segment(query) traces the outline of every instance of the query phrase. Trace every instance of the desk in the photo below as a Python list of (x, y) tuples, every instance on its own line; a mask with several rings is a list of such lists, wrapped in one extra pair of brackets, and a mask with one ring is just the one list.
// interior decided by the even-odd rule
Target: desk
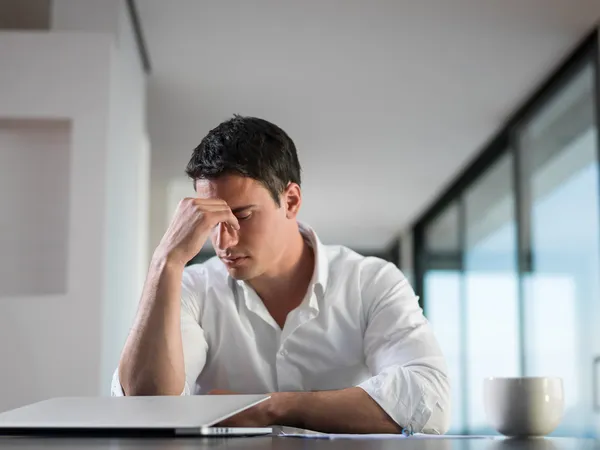
[(295, 438), (271, 437), (229, 438), (57, 438), (0, 437), (0, 450), (171, 450), (260, 450), (264, 449), (273, 450), (439, 450), (592, 450), (600, 450), (600, 441), (580, 439), (544, 438), (519, 441), (506, 439), (491, 440), (487, 439), (451, 439), (361, 440), (323, 440)]

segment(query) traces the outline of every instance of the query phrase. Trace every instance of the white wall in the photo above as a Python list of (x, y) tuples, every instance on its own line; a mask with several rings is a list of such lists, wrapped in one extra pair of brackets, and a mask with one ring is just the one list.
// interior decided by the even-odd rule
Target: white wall
[(106, 214), (105, 218), (106, 228), (104, 252), (104, 291), (102, 324), (102, 361), (100, 387), (101, 393), (109, 393), (110, 380), (117, 363), (136, 310), (146, 273), (148, 257), (150, 143), (146, 130), (146, 77), (142, 67), (129, 15), (124, 0), (53, 0), (53, 29), (76, 31), (87, 33), (101, 32), (110, 34), (114, 40), (116, 48), (111, 61), (109, 96), (110, 100), (106, 183), (107, 193), (105, 198)]
[(113, 55), (111, 71), (109, 136), (110, 141), (106, 179), (107, 190), (106, 205), (105, 266), (104, 270), (103, 335), (101, 391), (108, 394), (110, 390), (110, 381), (135, 314), (146, 273), (149, 211), (148, 204), (150, 152), (146, 129), (146, 87), (145, 74), (140, 64), (133, 32), (126, 10), (123, 6), (118, 11), (117, 51)]
[(92, 0), (52, 0), (51, 23), (51, 28), (55, 30), (90, 33), (107, 33), (116, 39), (120, 32), (119, 12), (125, 1), (119, 0), (104, 0), (100, 1)]
[(152, 165), (151, 170), (150, 195), (152, 200), (150, 206), (150, 215), (148, 252), (151, 256), (167, 228), (169, 216), (175, 211), (169, 212), (168, 208), (169, 188), (169, 183), (155, 174), (154, 165)]
[[(107, 0), (98, 11), (99, 2), (55, 0), (53, 11), (54, 30), (48, 33), (0, 32), (0, 130), (0, 162), (9, 162), (10, 155), (28, 153), (31, 167), (46, 173), (49, 179), (68, 176), (68, 192), (55, 200), (57, 215), (68, 211), (68, 233), (66, 237), (66, 287), (34, 295), (0, 295), (0, 411), (54, 396), (108, 394), (111, 377), (136, 308), (147, 266), (150, 146), (145, 125), (145, 82), (124, 2)], [(9, 124), (54, 121), (58, 119), (69, 124), (70, 131), (59, 133), (57, 145), (68, 145), (69, 165), (45, 163), (46, 158), (34, 158), (37, 145), (39, 151), (52, 151), (40, 130), (36, 136), (10, 128)], [(0, 179), (14, 178), (22, 183), (0, 198), (0, 206), (24, 203), (31, 198), (31, 191), (23, 192), (24, 178), (41, 192), (45, 182), (31, 175), (35, 170), (26, 171), (15, 167), (14, 162), (0, 165)], [(54, 268), (32, 270), (33, 265), (17, 273), (18, 280), (12, 285), (30, 288)], [(10, 215), (10, 227), (0, 227), (2, 237), (16, 228), (44, 233), (32, 223), (31, 214), (18, 219)], [(0, 248), (0, 260), (7, 260), (6, 249)], [(2, 214), (12, 214), (7, 206)], [(8, 266), (0, 264), (0, 272)]]
[[(103, 293), (103, 247), (106, 177), (106, 131), (108, 124), (108, 98), (107, 93), (112, 41), (108, 35), (95, 34), (0, 32), (0, 59), (3, 63), (0, 72), (0, 119), (71, 119), (69, 171), (55, 176), (68, 176), (70, 189), (67, 198), (55, 199), (58, 209), (68, 208), (68, 247), (66, 292), (62, 294), (11, 296), (0, 296), (0, 411), (44, 398), (63, 395), (93, 395), (98, 393), (100, 366), (98, 355), (101, 339), (100, 321)], [(40, 275), (31, 270), (21, 272), (19, 282), (25, 286)], [(0, 179), (16, 168), (2, 165), (0, 169)], [(41, 192), (45, 186), (33, 177), (28, 181)], [(15, 189), (10, 195), (27, 200), (27, 196)], [(0, 147), (0, 152), (15, 151), (13, 147)], [(33, 168), (44, 161), (31, 159)]]
[[(69, 180), (70, 140), (71, 130), (70, 121), (0, 120), (0, 168), (6, 168), (0, 171), (0, 231), (0, 252), (3, 256), (0, 260), (0, 297), (8, 297), (65, 293), (67, 288), (68, 210)], [(34, 273), (36, 277), (29, 277), (25, 284), (22, 275), (27, 272)]]

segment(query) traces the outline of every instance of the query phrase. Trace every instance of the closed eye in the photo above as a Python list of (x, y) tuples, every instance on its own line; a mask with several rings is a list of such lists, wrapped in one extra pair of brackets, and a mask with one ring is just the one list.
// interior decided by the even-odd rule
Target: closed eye
[(249, 219), (252, 215), (252, 213), (248, 213), (247, 215), (243, 216), (237, 216), (237, 219), (240, 220), (245, 220)]

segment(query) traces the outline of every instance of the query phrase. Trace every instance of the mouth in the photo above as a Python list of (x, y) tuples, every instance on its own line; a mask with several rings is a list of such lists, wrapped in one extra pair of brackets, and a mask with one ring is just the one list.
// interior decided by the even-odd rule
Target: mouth
[(236, 267), (240, 265), (249, 258), (245, 256), (238, 256), (236, 257), (221, 257), (221, 259), (225, 264), (226, 266), (231, 267)]

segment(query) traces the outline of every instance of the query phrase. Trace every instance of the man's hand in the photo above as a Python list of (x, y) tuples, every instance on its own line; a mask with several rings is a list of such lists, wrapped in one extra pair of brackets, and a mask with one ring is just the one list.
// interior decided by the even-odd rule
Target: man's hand
[[(365, 391), (357, 387), (353, 387), (336, 391), (304, 392), (277, 392), (270, 394), (271, 398), (222, 422), (219, 426), (244, 427), (265, 427), (278, 425), (309, 429), (317, 431), (335, 433), (400, 433), (402, 429)], [(235, 393), (216, 389), (208, 394), (234, 395)]]
[(159, 256), (184, 266), (199, 252), (209, 236), (212, 229), (220, 223), (224, 223), (235, 231), (239, 230), (239, 222), (225, 201), (217, 199), (206, 200), (195, 198), (184, 198), (179, 204), (174, 216), (157, 249)]
[[(266, 427), (275, 425), (275, 418), (272, 413), (269, 402), (272, 400), (268, 399), (219, 423), (217, 426), (228, 427)], [(223, 390), (213, 390), (208, 393), (211, 395), (236, 395), (235, 392)]]

